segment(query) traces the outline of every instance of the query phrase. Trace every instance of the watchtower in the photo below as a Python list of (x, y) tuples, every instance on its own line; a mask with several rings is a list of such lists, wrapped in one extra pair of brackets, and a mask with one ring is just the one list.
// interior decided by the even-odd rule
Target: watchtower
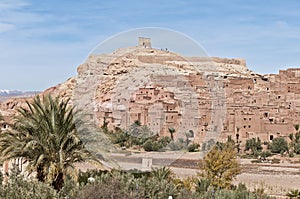
[(138, 40), (138, 46), (141, 47), (147, 48), (151, 48), (151, 38), (139, 37)]

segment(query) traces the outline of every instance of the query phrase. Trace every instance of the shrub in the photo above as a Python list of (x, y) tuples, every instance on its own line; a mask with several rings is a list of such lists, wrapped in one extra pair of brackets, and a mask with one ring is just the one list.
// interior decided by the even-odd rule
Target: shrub
[(173, 140), (171, 143), (170, 142), (168, 146), (171, 150), (175, 151), (182, 150), (184, 148), (184, 144), (181, 143), (183, 142), (181, 142), (177, 140), (177, 141), (174, 142)]
[(269, 152), (271, 151), (262, 151), (260, 154), (261, 158), (271, 157), (269, 156), (273, 155)]
[(271, 160), (272, 165), (273, 164), (279, 164), (280, 163), (280, 159), (274, 158)]
[(29, 199), (38, 199), (43, 198), (48, 199), (56, 198), (57, 194), (57, 192), (50, 186), (45, 183), (40, 182), (31, 180), (33, 181), (26, 180), (24, 176), (20, 174), (20, 172), (16, 167), (14, 168), (13, 168), (11, 173), (8, 177), (8, 183), (7, 183), (2, 186), (0, 186), (0, 198), (8, 198)]
[(286, 197), (287, 196), (290, 198), (300, 198), (300, 191), (296, 189), (295, 190), (291, 190), (287, 193)]
[(275, 138), (271, 141), (273, 142), (269, 145), (269, 147), (272, 153), (281, 153), (281, 154), (287, 151), (288, 149), (288, 145), (287, 141), (283, 138), (281, 137), (277, 137), (279, 138)]
[(143, 145), (144, 150), (147, 151), (158, 151), (162, 149), (164, 147), (163, 144), (157, 141), (147, 140)]
[(200, 193), (207, 192), (210, 185), (210, 181), (204, 178), (200, 179), (198, 179), (197, 183), (196, 181), (196, 185), (195, 190)]
[(187, 148), (189, 152), (194, 152), (199, 150), (197, 149), (201, 146), (197, 143), (193, 143), (187, 146), (189, 147)]
[(261, 142), (260, 138), (251, 138), (253, 139), (249, 139), (246, 141), (245, 150), (246, 151), (251, 150), (252, 154), (258, 155), (258, 151), (261, 151), (262, 149)]
[(172, 141), (170, 137), (165, 136), (158, 139), (159, 144), (160, 143), (165, 147), (166, 146)]
[(300, 154), (300, 143), (296, 143), (298, 144), (295, 144), (294, 148), (294, 152), (297, 154)]

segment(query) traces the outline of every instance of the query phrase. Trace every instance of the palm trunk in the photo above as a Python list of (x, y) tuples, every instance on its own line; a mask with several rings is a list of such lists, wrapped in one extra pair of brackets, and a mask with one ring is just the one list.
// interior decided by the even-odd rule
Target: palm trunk
[(45, 182), (45, 178), (46, 178), (43, 168), (42, 164), (41, 166), (40, 164), (37, 168), (37, 177), (38, 181), (43, 182)]
[(59, 172), (54, 180), (53, 179), (52, 185), (55, 190), (59, 190), (58, 191), (62, 189), (64, 182), (63, 176), (64, 178), (64, 176), (62, 172)]

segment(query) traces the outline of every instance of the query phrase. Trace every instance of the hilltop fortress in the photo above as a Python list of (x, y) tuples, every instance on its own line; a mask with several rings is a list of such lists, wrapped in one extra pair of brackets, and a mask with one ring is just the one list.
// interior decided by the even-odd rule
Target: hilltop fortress
[[(138, 46), (118, 49), (110, 54), (92, 55), (82, 64), (78, 68), (78, 75), (59, 85), (48, 89), (44, 92), (71, 98), (73, 103), (80, 109), (85, 111), (89, 122), (94, 123), (100, 127), (105, 123), (111, 131), (116, 128), (126, 129), (137, 120), (143, 125), (147, 125), (153, 132), (166, 136), (170, 135), (169, 128), (174, 128), (176, 132), (173, 137), (177, 138), (184, 137), (186, 132), (192, 132), (192, 139), (196, 142), (206, 141), (211, 138), (224, 139), (230, 136), (234, 139), (243, 141), (253, 137), (260, 137), (262, 141), (269, 141), (278, 136), (286, 137), (291, 133), (296, 133), (295, 125), (300, 124), (300, 68), (293, 68), (285, 70), (280, 70), (278, 74), (261, 75), (247, 69), (245, 59), (229, 59), (202, 57), (184, 57), (178, 54), (164, 50), (155, 49), (151, 47), (151, 38), (139, 38)], [(10, 116), (14, 114), (17, 107), (25, 105), (23, 99), (12, 99), (2, 103), (0, 108), (1, 112), (6, 118), (6, 122), (2, 123), (2, 128), (7, 128)]]

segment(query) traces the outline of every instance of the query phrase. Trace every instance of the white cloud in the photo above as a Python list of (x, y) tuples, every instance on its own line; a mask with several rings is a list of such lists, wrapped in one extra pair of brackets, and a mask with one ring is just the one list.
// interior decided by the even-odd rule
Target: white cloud
[(11, 30), (15, 29), (15, 25), (6, 23), (1, 23), (0, 21), (0, 34)]
[(19, 8), (22, 7), (29, 5), (27, 2), (20, 0), (2, 0), (0, 3), (0, 11), (14, 10)]

